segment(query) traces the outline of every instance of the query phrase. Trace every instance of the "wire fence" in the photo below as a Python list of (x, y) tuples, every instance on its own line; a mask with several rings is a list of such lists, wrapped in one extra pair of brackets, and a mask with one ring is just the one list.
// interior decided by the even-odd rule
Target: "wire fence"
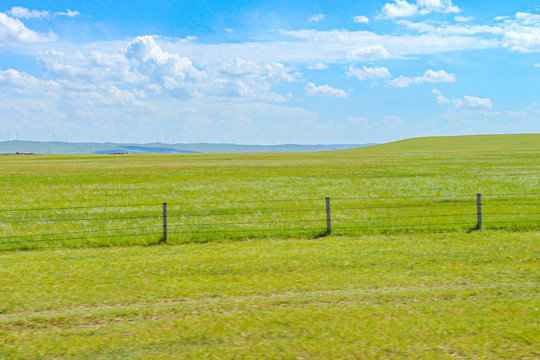
[(485, 229), (540, 230), (540, 193), (520, 194), (459, 195), (431, 196), (352, 197), (217, 201), (187, 202), (182, 201), (159, 204), (129, 204), (94, 206), (81, 206), (50, 208), (36, 207), (9, 209), (0, 209), (0, 250), (48, 247), (110, 246), (120, 244), (153, 244), (162, 242), (177, 243), (258, 237), (321, 237), (329, 234), (348, 235), (371, 233), (392, 233), (466, 231)]

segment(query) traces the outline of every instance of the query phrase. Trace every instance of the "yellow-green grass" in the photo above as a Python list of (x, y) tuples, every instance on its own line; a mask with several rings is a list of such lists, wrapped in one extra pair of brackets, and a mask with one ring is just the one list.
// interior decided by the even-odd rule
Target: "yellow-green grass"
[(0, 250), (52, 247), (108, 246), (122, 244), (153, 244), (160, 241), (162, 202), (169, 202), (169, 243), (177, 243), (227, 238), (266, 237), (316, 237), (325, 234), (325, 196), (331, 197), (334, 234), (345, 234), (413, 232), (469, 231), (476, 226), (476, 192), (483, 193), (484, 229), (538, 230), (539, 212), (540, 134), (526, 135), (503, 135), (413, 139), (379, 146), (331, 152), (284, 154), (220, 154), (105, 156), (0, 156)]
[[(376, 147), (323, 153), (289, 154), (180, 155), (0, 157), (0, 292), (0, 359), (179, 359), (183, 358), (308, 359), (532, 359), (539, 358), (540, 233), (539, 228), (539, 135), (418, 139)], [(161, 202), (169, 202), (169, 242), (158, 246), (117, 246), (157, 244), (161, 237)], [(321, 237), (326, 231), (324, 197), (331, 196), (334, 235)], [(476, 232), (476, 192), (483, 193), (484, 229)], [(58, 236), (35, 236), (40, 233), (66, 233)], [(115, 231), (109, 229), (133, 227), (138, 229)], [(125, 236), (140, 232), (154, 235)], [(37, 251), (13, 251), (43, 248)]]
[(448, 136), (413, 138), (380, 145), (371, 146), (365, 149), (368, 152), (381, 152), (385, 153), (394, 152), (426, 152), (467, 151), (488, 151), (515, 150), (524, 149), (528, 150), (533, 149), (540, 150), (540, 134), (520, 134), (506, 135), (479, 135), (457, 136)]
[(119, 247), (108, 249), (62, 249), (26, 252), (5, 252), (0, 255), (0, 358), (5, 359), (321, 359), (539, 359), (539, 240), (539, 231), (517, 232), (487, 231), (466, 234), (378, 235), (349, 237), (333, 236), (317, 239), (259, 239), (150, 247)]

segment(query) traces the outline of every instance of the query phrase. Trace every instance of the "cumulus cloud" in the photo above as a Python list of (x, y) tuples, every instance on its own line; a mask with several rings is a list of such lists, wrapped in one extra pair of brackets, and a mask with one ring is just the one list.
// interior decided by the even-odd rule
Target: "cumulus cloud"
[(129, 43), (125, 48), (123, 52), (124, 56), (130, 61), (133, 68), (139, 73), (147, 77), (149, 82), (157, 84), (168, 91), (176, 97), (191, 97), (196, 89), (192, 86), (187, 86), (188, 83), (195, 83), (204, 77), (204, 73), (195, 68), (190, 60), (177, 54), (173, 54), (163, 51), (156, 43), (152, 36), (139, 36)]
[(433, 88), (432, 93), (436, 95), (436, 97), (437, 103), (441, 105), (448, 104), (450, 103), (450, 100), (442, 94), (439, 90)]
[(525, 25), (539, 25), (540, 23), (540, 15), (538, 14), (529, 13), (523, 12), (518, 12), (515, 17), (518, 21)]
[(445, 96), (437, 89), (433, 89), (432, 92), (436, 97), (436, 102), (440, 105), (452, 104), (455, 108), (461, 109), (474, 110), (490, 110), (493, 106), (491, 100), (487, 98), (482, 98), (474, 97), (466, 95), (462, 98), (449, 99)]
[(460, 8), (452, 4), (452, 0), (418, 0), (417, 4), (421, 9), (419, 14), (427, 14), (431, 12), (452, 13), (457, 13), (461, 11)]
[(362, 61), (369, 61), (385, 59), (389, 58), (390, 54), (383, 45), (377, 44), (378, 45), (366, 46), (362, 47), (352, 50), (347, 53), (347, 58), (351, 60)]
[(301, 76), (291, 68), (277, 62), (258, 63), (238, 58), (234, 59), (203, 62), (197, 68), (188, 57), (163, 50), (152, 36), (142, 36), (134, 39), (126, 44), (122, 51), (113, 54), (96, 51), (67, 53), (53, 50), (40, 53), (38, 57), (38, 63), (47, 75), (58, 80), (67, 92), (75, 92), (86, 93), (85, 99), (94, 99), (102, 103), (107, 102), (95, 94), (121, 95), (121, 99), (128, 99), (127, 92), (114, 90), (126, 86), (138, 97), (149, 97), (161, 99), (182, 99), (208, 97), (238, 98), (247, 100), (260, 99), (279, 101), (283, 100), (282, 96), (272, 92), (273, 86), (281, 82), (295, 82)]
[(357, 23), (367, 23), (369, 22), (369, 18), (365, 16), (359, 15), (361, 16), (355, 16), (354, 18), (354, 22)]
[(394, 3), (388, 3), (383, 6), (382, 13), (383, 17), (390, 18), (402, 17), (406, 17), (415, 15), (418, 11), (417, 5), (409, 3), (405, 0), (394, 0)]
[(432, 83), (445, 82), (455, 82), (456, 76), (455, 78), (455, 74), (451, 74), (447, 73), (443, 70), (435, 71), (431, 70), (427, 70), (424, 74), (424, 76), (420, 79), (423, 79), (419, 82), (428, 82)]
[(27, 28), (20, 20), (10, 17), (5, 14), (0, 12), (0, 44), (13, 45), (22, 44), (50, 42), (58, 40), (56, 34), (51, 32), (47, 35), (38, 33)]
[(55, 82), (38, 79), (28, 74), (13, 69), (9, 69), (4, 71), (0, 70), (0, 87), (6, 89), (19, 93), (29, 95), (50, 92), (59, 89), (59, 85)]
[(11, 7), (13, 8), (7, 12), (13, 17), (18, 18), (28, 19), (33, 18), (47, 18), (51, 15), (48, 11), (42, 10), (31, 10), (27, 8), (21, 7)]
[(311, 22), (319, 22), (323, 20), (324, 20), (325, 16), (324, 14), (317, 14), (315, 15), (314, 15), (308, 19)]
[(522, 28), (505, 32), (503, 42), (503, 46), (511, 51), (516, 52), (526, 53), (533, 52), (540, 52), (540, 28), (530, 28)]
[(407, 2), (406, 0), (394, 0), (394, 2), (385, 4), (381, 10), (382, 17), (387, 18), (410, 17), (418, 14), (425, 15), (432, 12), (447, 13), (457, 13), (461, 11), (460, 8), (452, 4), (452, 0), (418, 0), (416, 4)]
[(94, 85), (118, 83), (136, 83), (144, 81), (147, 77), (131, 70), (129, 61), (121, 54), (109, 54), (97, 51), (93, 51), (85, 54), (78, 52), (67, 54), (60, 51), (50, 50), (39, 54), (38, 59), (38, 63), (47, 74), (57, 79), (79, 83)]
[(350, 77), (356, 77), (359, 81), (370, 80), (383, 79), (392, 77), (388, 69), (384, 67), (368, 67), (364, 66), (361, 68), (357, 68), (351, 65), (348, 70), (347, 75)]
[(329, 66), (323, 63), (319, 63), (321, 62), (315, 64), (309, 65), (307, 67), (308, 69), (313, 70), (324, 70), (329, 68)]
[(328, 85), (317, 86), (311, 82), (306, 85), (305, 89), (308, 96), (327, 97), (332, 97), (343, 98), (349, 96), (349, 93), (345, 91), (340, 89), (336, 89)]
[(504, 47), (511, 51), (525, 53), (540, 51), (540, 15), (531, 13), (522, 12), (518, 12), (513, 19), (507, 19), (503, 21), (504, 31), (504, 35), (502, 43)]
[(481, 98), (465, 95), (463, 99), (452, 99), (452, 103), (456, 108), (477, 109), (481, 109), (485, 110), (492, 109), (493, 105), (490, 99), (485, 98)]
[(423, 76), (410, 78), (408, 77), (401, 76), (393, 80), (390, 84), (390, 86), (397, 87), (408, 87), (412, 84), (418, 84), (426, 82), (432, 83), (449, 82), (455, 82), (456, 79), (455, 74), (449, 74), (443, 70), (435, 71), (430, 69), (425, 72)]

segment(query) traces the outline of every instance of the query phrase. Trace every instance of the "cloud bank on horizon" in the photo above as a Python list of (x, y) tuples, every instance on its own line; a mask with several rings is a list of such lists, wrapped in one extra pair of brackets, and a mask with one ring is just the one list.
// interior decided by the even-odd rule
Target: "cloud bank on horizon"
[(136, 1), (105, 8), (87, 0), (79, 2), (80, 9), (70, 9), (59, 1), (7, 1), (0, 9), (0, 139), (63, 140), (125, 141), (144, 142), (172, 140), (188, 142), (286, 143), (290, 137), (295, 143), (349, 143), (382, 142), (417, 136), (498, 133), (540, 132), (540, 10), (533, 1), (516, 3), (480, 1), (473, 5), (450, 0), (397, 0), (366, 4), (346, 0), (334, 9), (325, 1), (292, 6), (282, 1), (262, 1), (246, 4), (217, 0), (204, 5), (189, 1), (178, 4)]

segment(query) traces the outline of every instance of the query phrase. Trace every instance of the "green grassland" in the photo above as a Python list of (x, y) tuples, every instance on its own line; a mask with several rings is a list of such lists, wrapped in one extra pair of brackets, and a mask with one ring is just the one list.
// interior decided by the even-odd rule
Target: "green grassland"
[(149, 247), (119, 247), (107, 249), (64, 249), (24, 252), (8, 252), (0, 255), (0, 275), (2, 291), (0, 306), (0, 359), (202, 359), (511, 359), (535, 359), (539, 357), (539, 232), (488, 231), (468, 234), (380, 235), (348, 237), (334, 236), (318, 239), (260, 239)]
[[(329, 152), (285, 154), (200, 154), (113, 156), (0, 156), (0, 359), (202, 359), (539, 359), (540, 227), (539, 214), (540, 134), (412, 139), (385, 145)], [(166, 201), (169, 205), (169, 236), (166, 244), (161, 244), (161, 206)], [(484, 229), (476, 232), (476, 192), (483, 193)], [(331, 196), (333, 236), (325, 236), (325, 196)]]
[(325, 196), (331, 196), (334, 234), (347, 234), (411, 232), (468, 231), (476, 225), (476, 192), (484, 195), (484, 228), (492, 229), (538, 230), (539, 196), (539, 176), (540, 135), (494, 135), (441, 138), (415, 139), (382, 145), (341, 151), (287, 154), (198, 154), (111, 156), (0, 156), (0, 250), (48, 247), (108, 246), (122, 244), (152, 244), (160, 241), (162, 202), (169, 203), (169, 243), (173, 243), (229, 238), (292, 236), (317, 237), (325, 232)]

